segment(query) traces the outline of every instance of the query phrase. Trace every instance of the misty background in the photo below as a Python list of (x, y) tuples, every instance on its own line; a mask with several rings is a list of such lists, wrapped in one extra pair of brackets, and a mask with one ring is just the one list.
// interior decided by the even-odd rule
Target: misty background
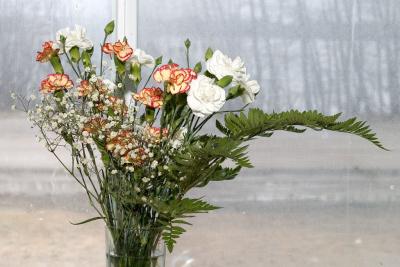
[[(261, 90), (254, 105), (270, 112), (292, 109), (317, 109), (328, 114), (343, 112), (344, 118), (355, 116), (368, 121), (390, 152), (383, 151), (356, 137), (331, 132), (308, 132), (304, 134), (278, 133), (271, 138), (256, 140), (250, 147), (250, 156), (256, 168), (243, 171), (235, 181), (216, 183), (205, 189), (194, 190), (191, 195), (202, 196), (225, 209), (195, 218), (193, 227), (183, 236), (174, 253), (167, 258), (168, 267), (263, 266), (299, 267), (303, 266), (352, 267), (400, 266), (400, 232), (400, 164), (400, 70), (400, 1), (393, 0), (139, 0), (138, 47), (155, 57), (163, 54), (165, 63), (170, 57), (184, 65), (185, 58), (183, 41), (188, 37), (191, 41), (191, 65), (201, 60), (207, 48), (219, 49), (232, 58), (239, 56), (244, 60), (248, 71), (261, 85)], [(104, 229), (100, 222), (83, 226), (72, 226), (67, 222), (87, 219), (92, 213), (82, 191), (43, 147), (37, 143), (24, 115), (10, 111), (10, 89), (28, 95), (33, 92), (38, 95), (39, 82), (52, 70), (50, 66), (35, 62), (36, 51), (41, 50), (42, 41), (53, 40), (58, 29), (79, 24), (86, 27), (88, 36), (98, 48), (103, 36), (103, 27), (112, 17), (112, 0), (30, 0), (0, 0), (0, 208), (0, 255), (3, 259), (0, 266), (104, 266)], [(239, 107), (240, 101), (229, 105)]]

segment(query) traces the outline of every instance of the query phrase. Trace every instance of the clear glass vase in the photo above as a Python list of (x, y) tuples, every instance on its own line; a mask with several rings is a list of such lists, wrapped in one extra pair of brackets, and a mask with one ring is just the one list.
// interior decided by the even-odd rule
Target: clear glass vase
[(164, 243), (161, 237), (162, 230), (158, 228), (146, 229), (125, 229), (107, 228), (106, 226), (106, 253), (107, 267), (165, 267), (165, 259), (166, 251)]

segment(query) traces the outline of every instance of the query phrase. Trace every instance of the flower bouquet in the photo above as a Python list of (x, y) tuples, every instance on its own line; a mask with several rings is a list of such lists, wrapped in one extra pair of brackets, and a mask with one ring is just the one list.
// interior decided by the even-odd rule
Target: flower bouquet
[[(77, 183), (85, 190), (89, 202), (98, 215), (77, 224), (87, 223), (96, 220), (103, 220), (107, 230), (107, 266), (130, 267), (164, 266), (165, 245), (171, 253), (177, 239), (190, 224), (187, 219), (198, 213), (204, 213), (219, 208), (201, 199), (188, 198), (187, 194), (192, 188), (205, 186), (210, 182), (234, 179), (242, 168), (253, 167), (246, 155), (247, 143), (256, 137), (271, 137), (276, 130), (302, 133), (308, 128), (315, 130), (328, 130), (355, 134), (370, 141), (379, 147), (384, 148), (366, 124), (354, 118), (338, 122), (339, 114), (327, 116), (315, 111), (292, 111), (268, 114), (257, 108), (246, 109), (254, 100), (260, 89), (258, 82), (250, 79), (242, 60), (238, 57), (233, 60), (218, 50), (207, 49), (204, 62), (191, 65), (189, 59), (190, 40), (185, 41), (186, 61), (183, 67), (171, 60), (164, 64), (161, 56), (155, 59), (141, 50), (132, 48), (126, 39), (108, 42), (115, 26), (111, 21), (104, 29), (105, 37), (101, 47), (100, 67), (92, 64), (93, 46), (82, 27), (58, 31), (56, 41), (46, 41), (37, 56), (37, 61), (50, 64), (55, 71), (40, 83), (41, 101), (35, 104), (33, 99), (14, 94), (18, 107), (27, 113), (30, 120), (38, 131), (38, 137)], [(242, 98), (243, 106), (240, 110), (224, 110), (224, 103)], [(203, 126), (213, 121), (220, 134), (205, 133)], [(59, 155), (60, 149), (69, 151), (69, 160)], [(74, 81), (67, 71), (76, 76)], [(105, 78), (116, 75), (113, 80)]]

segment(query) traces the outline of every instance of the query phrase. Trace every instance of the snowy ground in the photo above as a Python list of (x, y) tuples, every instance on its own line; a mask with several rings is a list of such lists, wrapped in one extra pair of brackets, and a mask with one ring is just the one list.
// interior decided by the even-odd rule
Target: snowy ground
[[(195, 218), (193, 227), (181, 239), (173, 254), (168, 256), (167, 267), (265, 266), (300, 267), (304, 266), (351, 267), (400, 266), (400, 164), (400, 125), (397, 120), (372, 123), (385, 145), (393, 151), (385, 153), (362, 140), (342, 134), (320, 133), (311, 133), (300, 135), (281, 133), (270, 139), (259, 140), (251, 146), (251, 155), (255, 168), (244, 172), (236, 180), (212, 185), (206, 189), (195, 190), (192, 194), (198, 196), (206, 195), (207, 199), (225, 209)], [(101, 223), (79, 226), (71, 226), (68, 221), (79, 221), (92, 215), (78, 186), (58, 167), (57, 163), (41, 146), (36, 143), (27, 123), (22, 118), (0, 114), (1, 129), (0, 134), (0, 229), (0, 266), (104, 266), (104, 229)]]

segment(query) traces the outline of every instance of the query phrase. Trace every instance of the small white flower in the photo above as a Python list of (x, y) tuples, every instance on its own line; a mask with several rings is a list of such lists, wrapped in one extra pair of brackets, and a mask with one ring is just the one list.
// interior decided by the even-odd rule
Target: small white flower
[(16, 110), (16, 105), (12, 105), (11, 108), (11, 110)]
[(96, 83), (97, 79), (97, 77), (95, 76), (90, 76), (92, 77), (88, 80), (92, 83)]
[(14, 100), (16, 100), (17, 97), (15, 93), (11, 93), (11, 98)]
[(111, 171), (111, 174), (117, 174), (118, 172), (118, 171), (114, 169), (114, 170)]
[(82, 134), (84, 137), (88, 137), (89, 136), (89, 132), (85, 131), (83, 131)]
[(106, 86), (110, 91), (114, 91), (117, 87), (111, 80), (105, 79), (102, 81), (105, 86), (106, 84)]
[(91, 68), (89, 67), (85, 67), (84, 71), (85, 69), (85, 72), (90, 72), (91, 70)]
[(145, 177), (142, 178), (143, 183), (147, 183), (151, 180), (149, 178)]
[(158, 166), (158, 162), (159, 161), (155, 160), (151, 163), (151, 168), (154, 169)]
[(243, 62), (240, 57), (237, 57), (233, 60), (227, 56), (223, 54), (220, 50), (216, 50), (211, 58), (206, 62), (206, 66), (208, 71), (213, 74), (219, 79), (223, 78), (223, 77), (228, 75), (232, 76), (234, 81), (241, 80), (246, 73), (246, 69)]
[(120, 88), (124, 87), (123, 86), (123, 84), (122, 83), (118, 83), (117, 87)]
[(93, 47), (93, 43), (86, 37), (86, 30), (83, 26), (75, 25), (75, 29), (71, 30), (70, 28), (66, 28), (62, 29), (57, 32), (56, 37), (57, 43), (60, 49), (60, 52), (63, 53), (63, 48), (61, 42), (61, 36), (64, 36), (66, 38), (65, 43), (65, 48), (68, 53), (72, 47), (76, 46), (82, 49), (90, 49)]
[(29, 98), (31, 98), (29, 99), (33, 101), (36, 100), (37, 97), (33, 94), (31, 94)]
[(226, 100), (225, 91), (220, 87), (214, 84), (214, 80), (207, 77), (203, 75), (198, 75), (197, 79), (193, 80), (190, 85), (190, 89), (188, 93), (187, 100), (189, 106), (192, 110), (195, 115), (201, 117), (208, 115), (220, 110), (224, 104)]

